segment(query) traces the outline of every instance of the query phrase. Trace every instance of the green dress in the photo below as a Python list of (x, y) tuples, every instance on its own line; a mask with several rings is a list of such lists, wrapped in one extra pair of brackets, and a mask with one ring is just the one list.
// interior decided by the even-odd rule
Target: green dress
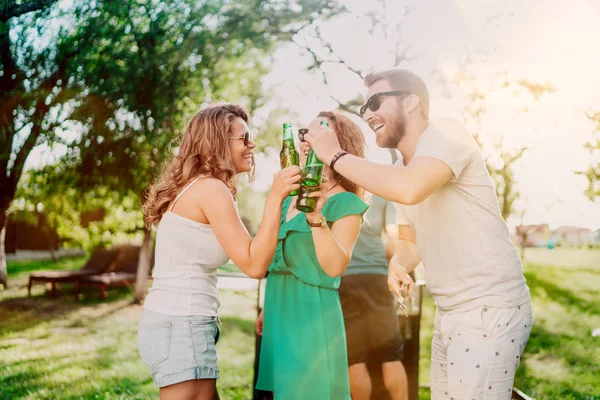
[[(350, 400), (346, 342), (343, 318), (338, 292), (340, 278), (331, 278), (323, 270), (318, 261), (310, 228), (303, 212), (284, 222), (291, 199), (287, 198), (283, 204), (278, 246), (270, 266), (266, 288), (263, 331), (257, 389), (273, 391), (276, 399), (289, 400), (299, 399), (332, 400)], [(363, 215), (368, 207), (358, 196), (349, 192), (341, 192), (330, 197), (322, 211), (330, 227), (334, 221), (348, 215)]]

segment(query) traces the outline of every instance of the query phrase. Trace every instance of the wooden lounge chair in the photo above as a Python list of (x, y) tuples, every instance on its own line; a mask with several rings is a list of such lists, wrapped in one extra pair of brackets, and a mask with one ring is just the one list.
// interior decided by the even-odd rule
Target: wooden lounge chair
[(135, 284), (140, 250), (140, 246), (125, 245), (121, 247), (119, 254), (110, 269), (103, 273), (88, 276), (84, 276), (78, 279), (75, 286), (75, 295), (77, 298), (80, 292), (81, 286), (94, 286), (98, 288), (100, 300), (103, 300), (107, 289), (124, 286), (131, 286)]
[(119, 252), (119, 248), (104, 249), (106, 248), (96, 248), (81, 269), (74, 271), (53, 270), (34, 272), (29, 275), (28, 291), (28, 295), (31, 296), (31, 289), (34, 282), (51, 283), (51, 296), (55, 296), (57, 283), (75, 282), (82, 277), (87, 277), (103, 273), (110, 268), (112, 263), (116, 260)]

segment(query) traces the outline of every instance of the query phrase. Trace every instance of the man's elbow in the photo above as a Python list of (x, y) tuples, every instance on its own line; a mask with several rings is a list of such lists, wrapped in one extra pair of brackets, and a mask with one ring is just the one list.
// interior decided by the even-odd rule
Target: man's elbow
[(419, 190), (414, 189), (404, 190), (396, 195), (393, 199), (389, 199), (397, 203), (405, 205), (415, 205), (420, 203), (426, 199), (428, 195)]

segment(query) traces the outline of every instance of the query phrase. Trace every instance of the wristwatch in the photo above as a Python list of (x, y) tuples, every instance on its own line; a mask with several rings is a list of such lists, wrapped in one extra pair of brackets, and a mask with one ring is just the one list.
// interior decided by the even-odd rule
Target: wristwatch
[(327, 226), (327, 221), (323, 214), (318, 222), (313, 222), (308, 219), (308, 216), (306, 219), (307, 224), (312, 227), (323, 227)]

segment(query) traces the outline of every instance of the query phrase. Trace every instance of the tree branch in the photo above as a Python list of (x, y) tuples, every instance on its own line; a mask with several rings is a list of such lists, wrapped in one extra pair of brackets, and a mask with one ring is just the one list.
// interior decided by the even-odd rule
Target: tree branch
[(338, 103), (340, 109), (353, 114), (361, 118), (361, 115), (357, 111), (352, 109), (350, 103), (345, 103), (340, 100), (333, 95), (329, 89), (329, 84), (328, 79), (326, 74), (321, 67), (325, 61), (321, 60), (318, 56), (310, 47), (306, 46), (302, 46), (295, 42), (297, 45), (305, 50), (312, 56), (313, 60), (313, 65), (308, 68), (310, 70), (316, 68), (321, 74), (323, 83), (328, 90), (328, 94), (331, 99)]
[(58, 0), (32, 0), (24, 2), (17, 4), (15, 0), (4, 0), (4, 6), (0, 8), (0, 23), (6, 22), (12, 18), (20, 16), (26, 14), (30, 12), (42, 10)]

